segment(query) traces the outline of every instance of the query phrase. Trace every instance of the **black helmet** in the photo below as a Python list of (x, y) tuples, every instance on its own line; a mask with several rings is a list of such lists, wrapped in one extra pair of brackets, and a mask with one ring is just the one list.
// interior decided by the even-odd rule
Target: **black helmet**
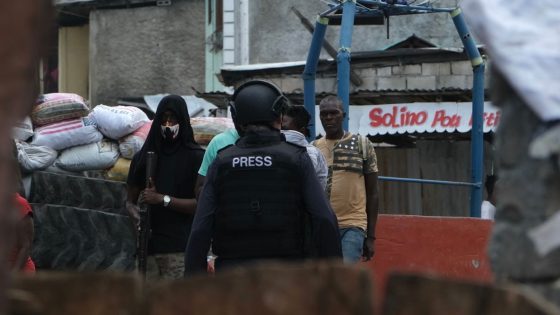
[(235, 91), (232, 98), (232, 102), (230, 102), (232, 116), (235, 122), (240, 125), (244, 125), (249, 123), (266, 122), (271, 122), (277, 119), (281, 114), (285, 112), (289, 104), (289, 100), (284, 96), (282, 92), (277, 86), (270, 82), (262, 80), (251, 80), (239, 86)]

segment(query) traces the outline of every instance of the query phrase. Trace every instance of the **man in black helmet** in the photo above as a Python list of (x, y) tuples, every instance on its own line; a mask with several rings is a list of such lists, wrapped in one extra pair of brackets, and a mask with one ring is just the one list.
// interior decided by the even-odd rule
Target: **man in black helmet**
[(286, 143), (280, 131), (282, 115), (288, 105), (288, 100), (276, 86), (266, 81), (254, 80), (241, 85), (234, 93), (231, 106), (237, 122), (244, 131), (243, 136), (233, 145), (221, 150), (208, 171), (205, 184), (200, 196), (186, 251), (185, 272), (189, 274), (207, 271), (207, 253), (211, 243), (214, 254), (218, 256), (215, 266), (218, 272), (224, 268), (266, 259), (297, 260), (308, 258), (342, 257), (337, 221), (326, 196), (315, 174), (315, 170), (304, 147)]

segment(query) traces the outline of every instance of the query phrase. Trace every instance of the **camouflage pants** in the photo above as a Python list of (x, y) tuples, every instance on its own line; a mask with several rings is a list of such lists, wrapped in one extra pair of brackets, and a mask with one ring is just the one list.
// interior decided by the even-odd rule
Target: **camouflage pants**
[(149, 280), (159, 280), (157, 279), (170, 280), (181, 279), (184, 275), (184, 253), (171, 253), (169, 254), (159, 254), (148, 256), (147, 261), (147, 266), (146, 279)]

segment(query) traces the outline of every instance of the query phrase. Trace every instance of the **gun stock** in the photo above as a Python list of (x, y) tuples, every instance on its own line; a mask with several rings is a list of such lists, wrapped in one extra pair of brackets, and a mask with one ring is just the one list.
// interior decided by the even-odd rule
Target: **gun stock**
[[(151, 229), (150, 224), (150, 205), (143, 202), (140, 205), (140, 212), (139, 210), (140, 221), (138, 235), (137, 255), (138, 257), (138, 268), (141, 274), (145, 277), (147, 269), (148, 245), (149, 242)], [(146, 157), (146, 187), (149, 187), (150, 183), (150, 178), (154, 178), (156, 162), (156, 156), (155, 152), (149, 151)]]

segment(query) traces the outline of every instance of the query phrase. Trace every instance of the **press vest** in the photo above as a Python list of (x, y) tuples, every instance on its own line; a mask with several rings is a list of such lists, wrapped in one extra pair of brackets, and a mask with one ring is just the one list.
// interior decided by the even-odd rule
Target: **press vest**
[(305, 148), (283, 142), (257, 147), (244, 147), (232, 146), (220, 151), (217, 161), (217, 185), (218, 207), (215, 216), (215, 233), (213, 241), (213, 252), (222, 259), (235, 259), (303, 257), (305, 249), (305, 217), (303, 209), (300, 164), (299, 160), (302, 154), (306, 154)]

